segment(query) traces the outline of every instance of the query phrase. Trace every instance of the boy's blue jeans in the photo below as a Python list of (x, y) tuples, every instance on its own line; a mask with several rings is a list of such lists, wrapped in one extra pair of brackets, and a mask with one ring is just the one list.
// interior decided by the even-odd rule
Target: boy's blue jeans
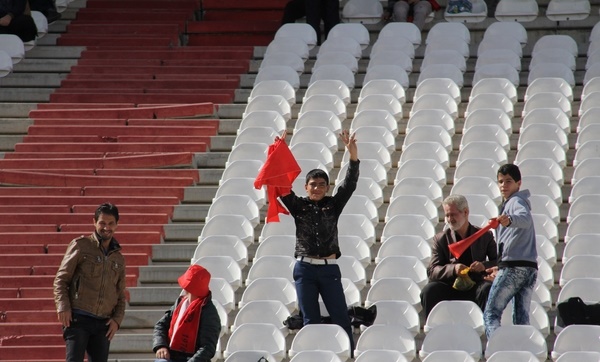
[(507, 267), (499, 270), (496, 276), (490, 291), (484, 313), (485, 332), (488, 339), (500, 325), (501, 318), (504, 310), (513, 297), (513, 324), (518, 325), (529, 325), (529, 312), (531, 300), (537, 277), (537, 269), (530, 267)]

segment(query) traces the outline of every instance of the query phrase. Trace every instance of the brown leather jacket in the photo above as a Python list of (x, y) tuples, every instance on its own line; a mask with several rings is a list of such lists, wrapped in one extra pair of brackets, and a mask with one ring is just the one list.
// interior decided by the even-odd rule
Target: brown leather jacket
[(123, 319), (126, 303), (125, 290), (126, 286), (125, 277), (125, 261), (123, 256), (120, 252), (121, 247), (114, 237), (109, 246), (108, 255), (104, 255), (97, 237), (95, 233), (89, 236), (82, 236), (71, 241), (59, 268), (54, 283), (54, 296), (57, 312), (61, 312), (76, 309), (84, 311), (102, 318), (111, 318), (120, 325)]

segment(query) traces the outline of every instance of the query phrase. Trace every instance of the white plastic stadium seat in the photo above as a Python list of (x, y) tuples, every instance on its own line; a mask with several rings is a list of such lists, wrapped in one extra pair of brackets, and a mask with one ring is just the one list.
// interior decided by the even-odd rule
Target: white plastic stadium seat
[(416, 344), (413, 336), (405, 327), (398, 325), (372, 325), (365, 329), (361, 334), (356, 344), (355, 352), (355, 356), (359, 356), (367, 350), (396, 350), (402, 353), (407, 360), (413, 360), (416, 355)]
[(590, 14), (591, 9), (590, 0), (552, 0), (548, 3), (548, 7), (546, 11), (546, 16), (553, 21), (557, 21), (582, 20), (587, 18)]
[(358, 23), (338, 23), (332, 28), (328, 34), (328, 39), (334, 39), (340, 37), (345, 37), (349, 36), (355, 39), (360, 44), (362, 49), (366, 49), (370, 42), (370, 37), (368, 29), (362, 24)]
[(317, 41), (316, 33), (314, 29), (309, 24), (305, 23), (288, 23), (282, 25), (277, 31), (274, 38), (283, 38), (292, 37), (299, 38), (305, 41), (310, 50), (316, 45)]
[(496, 7), (495, 18), (500, 21), (521, 22), (529, 22), (535, 20), (538, 15), (538, 5), (536, 0), (501, 0)]
[(356, 22), (364, 24), (375, 24), (380, 22), (383, 14), (383, 6), (378, 2), (363, 0), (349, 0), (344, 6), (342, 10), (342, 18), (349, 22)]
[(484, 332), (484, 328), (483, 313), (477, 304), (471, 301), (461, 300), (444, 300), (435, 305), (427, 317), (423, 332), (428, 333), (433, 329), (441, 325), (452, 324), (463, 324), (471, 327), (481, 336)]
[(442, 324), (429, 331), (425, 336), (419, 355), (422, 360), (426, 359), (431, 352), (438, 351), (466, 351), (474, 360), (478, 361), (482, 356), (482, 347), (479, 334), (471, 326), (464, 324)]
[(274, 325), (266, 323), (247, 323), (240, 326), (231, 334), (223, 354), (225, 358), (229, 357), (234, 351), (249, 350), (265, 350), (271, 354), (278, 362), (282, 360), (285, 356), (286, 349), (285, 338), (282, 332)]
[(248, 102), (258, 95), (281, 95), (285, 97), (290, 105), (296, 104), (296, 97), (294, 88), (285, 80), (266, 80), (255, 84), (253, 88), (249, 97)]
[(494, 353), (498, 351), (511, 350), (518, 350), (529, 351), (536, 355), (541, 362), (547, 360), (548, 350), (546, 341), (541, 332), (531, 325), (503, 325), (494, 332), (487, 343), (485, 351), (485, 357), (488, 358)]
[(327, 350), (332, 351), (345, 362), (350, 356), (350, 341), (347, 334), (342, 327), (335, 324), (311, 324), (305, 326), (296, 333), (292, 341), (288, 354), (292, 358), (301, 351), (322, 350)]

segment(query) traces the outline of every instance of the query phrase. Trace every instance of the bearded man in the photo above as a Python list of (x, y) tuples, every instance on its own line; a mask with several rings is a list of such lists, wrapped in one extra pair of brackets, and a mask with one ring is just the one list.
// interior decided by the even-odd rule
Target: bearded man
[[(446, 225), (445, 229), (434, 237), (432, 243), (432, 256), (427, 271), (429, 282), (421, 291), (421, 303), (427, 317), (436, 304), (444, 300), (469, 300), (477, 303), (483, 312), (492, 283), (492, 276), (486, 274), (486, 269), (496, 266), (497, 260), (497, 247), (492, 232), (487, 232), (469, 247), (459, 258), (455, 258), (450, 252), (449, 245), (464, 239), (476, 233), (480, 228), (473, 225), (468, 221), (469, 211), (467, 199), (461, 195), (450, 195), (442, 203)], [(467, 268), (470, 279), (475, 282), (473, 286), (465, 290), (457, 289), (453, 287), (457, 277), (461, 276), (461, 272)]]

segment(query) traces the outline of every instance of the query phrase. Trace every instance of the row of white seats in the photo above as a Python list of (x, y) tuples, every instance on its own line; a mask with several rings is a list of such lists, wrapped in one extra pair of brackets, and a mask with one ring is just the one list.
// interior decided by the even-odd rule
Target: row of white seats
[[(371, 350), (396, 351), (396, 361), (412, 361), (418, 356), (425, 361), (478, 361), (484, 357), (489, 361), (510, 359), (516, 361), (545, 361), (549, 354), (556, 361), (564, 354), (576, 352), (589, 352), (591, 357), (597, 357), (600, 352), (597, 342), (600, 332), (600, 326), (575, 325), (566, 327), (555, 341), (550, 354), (545, 338), (540, 331), (531, 326), (522, 326), (508, 325), (500, 327), (487, 342), (484, 350), (478, 334), (471, 326), (459, 323), (437, 325), (426, 335), (420, 350), (417, 352), (415, 339), (405, 327), (392, 325), (373, 325), (362, 331), (356, 343), (354, 354), (356, 360), (361, 360), (361, 355)], [(292, 360), (302, 353), (307, 354), (303, 361), (317, 360), (330, 361), (347, 361), (350, 357), (350, 342), (341, 327), (331, 324), (307, 325), (295, 334), (288, 351), (285, 341), (285, 336), (275, 326), (265, 323), (243, 323), (232, 333), (223, 354), (227, 361), (239, 361), (243, 354), (248, 357), (252, 350), (259, 352), (275, 361), (280, 361), (289, 356)], [(462, 358), (441, 353), (437, 358), (428, 359), (428, 356), (440, 351), (453, 351)], [(388, 354), (373, 352), (379, 358)], [(586, 354), (579, 353), (574, 356), (581, 358)], [(501, 354), (493, 357), (496, 352)], [(561, 361), (570, 360), (568, 357)]]
[[(497, 5), (494, 16), (498, 20), (504, 22), (530, 22), (536, 19), (539, 14), (538, 2), (534, 0), (501, 0)], [(548, 4), (545, 15), (549, 20), (555, 21), (580, 20), (586, 19), (590, 15), (591, 9), (590, 0), (551, 0)], [(344, 6), (342, 12), (342, 20), (349, 22), (357, 22), (365, 24), (375, 24), (381, 22), (383, 11), (382, 5), (375, 1), (365, 0), (350, 0)], [(472, 0), (472, 12), (452, 13), (445, 11), (443, 15), (446, 21), (453, 22), (477, 23), (484, 21), (487, 17), (487, 5), (485, 1), (479, 0)]]

